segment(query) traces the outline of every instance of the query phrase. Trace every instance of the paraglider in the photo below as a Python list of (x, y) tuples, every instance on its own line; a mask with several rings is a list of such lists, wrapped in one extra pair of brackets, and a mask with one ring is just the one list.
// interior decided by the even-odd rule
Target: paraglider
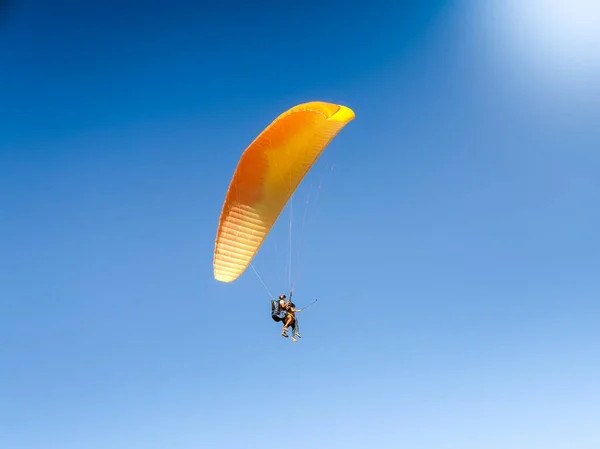
[(291, 196), (324, 149), (345, 125), (355, 118), (354, 112), (349, 107), (323, 102), (310, 102), (295, 106), (279, 116), (247, 147), (240, 159), (227, 192), (220, 217), (215, 244), (213, 266), (215, 279), (222, 282), (233, 282), (246, 270)]
[[(229, 283), (234, 281), (246, 270), (287, 203), (307, 173), (330, 142), (355, 116), (350, 108), (340, 105), (317, 101), (297, 105), (277, 117), (243, 152), (230, 183), (221, 212), (215, 243), (213, 262), (214, 278), (221, 282)], [(291, 301), (292, 291), (288, 301), (285, 295), (279, 295), (279, 301), (271, 300), (271, 316), (274, 321), (283, 323), (282, 336), (288, 338), (288, 328), (292, 328), (292, 341), (296, 342), (300, 335), (296, 313), (300, 312)]]

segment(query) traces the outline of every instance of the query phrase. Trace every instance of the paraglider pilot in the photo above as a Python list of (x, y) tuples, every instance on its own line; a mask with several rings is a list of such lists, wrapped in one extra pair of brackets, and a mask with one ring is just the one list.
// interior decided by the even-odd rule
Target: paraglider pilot
[(284, 310), (285, 313), (284, 318), (284, 322), (282, 332), (282, 336), (286, 338), (288, 337), (287, 330), (290, 326), (292, 329), (292, 341), (297, 343), (296, 337), (301, 338), (299, 331), (298, 321), (295, 314), (301, 312), (301, 309), (295, 309), (295, 304), (291, 301), (292, 293), (290, 293), (290, 297), (289, 302), (285, 303)]
[[(286, 303), (286, 295), (282, 293), (279, 297), (278, 302), (272, 301), (272, 317), (276, 322), (283, 321), (282, 336), (286, 338), (288, 337), (287, 331), (290, 326), (292, 329), (292, 341), (297, 342), (296, 337), (301, 338), (299, 331), (299, 327), (295, 313), (301, 312), (301, 309), (295, 309), (295, 304), (291, 302), (293, 292), (290, 292), (290, 298)], [(284, 315), (282, 319), (281, 315), (282, 311)]]

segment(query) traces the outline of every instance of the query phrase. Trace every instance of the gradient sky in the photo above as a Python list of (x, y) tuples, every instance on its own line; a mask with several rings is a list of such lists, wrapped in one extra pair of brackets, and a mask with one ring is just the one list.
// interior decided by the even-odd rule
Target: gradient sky
[[(600, 237), (600, 102), (595, 96), (557, 94), (561, 83), (541, 87), (507, 52), (496, 58), (500, 35), (485, 35), (482, 12), (468, 1), (352, 2), (331, 1), (222, 3), (130, 2), (47, 2), (8, 0), (0, 17), (0, 447), (8, 449), (266, 449), (287, 447), (318, 449), (597, 449), (600, 445)], [(320, 298), (318, 303), (299, 316), (303, 339), (295, 346), (269, 317), (269, 295), (250, 268), (235, 284), (217, 283), (212, 274), (214, 239), (225, 192), (242, 151), (271, 120), (291, 106), (316, 99), (351, 106), (357, 116), (330, 145), (293, 198), (293, 268), (298, 307)], [(290, 212), (286, 209), (253, 264), (273, 295), (288, 290)]]

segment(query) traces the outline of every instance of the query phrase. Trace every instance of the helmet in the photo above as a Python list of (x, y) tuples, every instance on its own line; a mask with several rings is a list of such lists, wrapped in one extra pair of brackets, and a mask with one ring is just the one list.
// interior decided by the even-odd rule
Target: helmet
[(286, 299), (286, 295), (285, 294), (281, 294), (279, 297), (280, 300), (282, 300)]

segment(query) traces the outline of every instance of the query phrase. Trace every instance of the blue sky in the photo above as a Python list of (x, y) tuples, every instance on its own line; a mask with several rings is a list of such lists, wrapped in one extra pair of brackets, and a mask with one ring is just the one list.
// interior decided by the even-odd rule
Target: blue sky
[[(11, 0), (0, 23), (0, 448), (29, 449), (279, 448), (287, 444), (298, 448), (547, 449), (596, 449), (600, 444), (600, 330), (600, 258), (599, 103), (594, 97), (552, 96), (524, 78), (504, 76), (505, 58), (494, 59), (470, 2), (308, 2), (282, 6), (259, 2), (250, 8), (235, 2), (201, 5), (149, 2), (144, 9), (130, 2), (63, 2), (59, 5)], [(303, 339), (295, 345), (280, 336), (280, 327), (269, 318), (269, 296), (251, 269), (233, 284), (218, 283), (212, 277), (212, 257), (219, 213), (230, 178), (242, 151), (271, 120), (291, 106), (316, 99), (351, 106), (357, 116), (330, 145), (294, 196), (292, 253), (297, 305), (320, 301), (300, 316)], [(256, 258), (254, 265), (273, 294), (287, 290), (289, 212), (287, 208)]]

